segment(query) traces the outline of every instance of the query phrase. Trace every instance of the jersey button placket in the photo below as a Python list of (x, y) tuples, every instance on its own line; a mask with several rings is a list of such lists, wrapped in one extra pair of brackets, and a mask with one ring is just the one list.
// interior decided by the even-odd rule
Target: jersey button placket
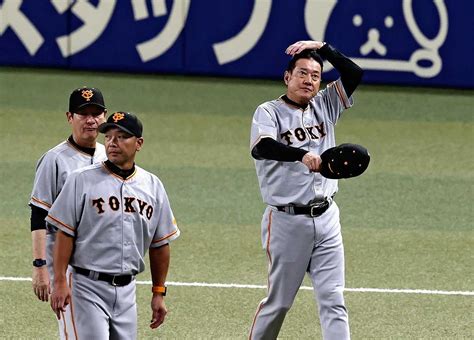
[(127, 186), (125, 181), (123, 181), (121, 189), (122, 209), (122, 255), (123, 253), (122, 262), (122, 271), (126, 271), (129, 269), (130, 255), (129, 237), (130, 233), (130, 218), (129, 213), (125, 212), (126, 207), (125, 206), (125, 201), (124, 197), (128, 196), (126, 188)]
[(313, 120), (311, 115), (311, 111), (308, 107), (303, 113), (303, 121), (304, 127), (311, 127), (313, 124)]

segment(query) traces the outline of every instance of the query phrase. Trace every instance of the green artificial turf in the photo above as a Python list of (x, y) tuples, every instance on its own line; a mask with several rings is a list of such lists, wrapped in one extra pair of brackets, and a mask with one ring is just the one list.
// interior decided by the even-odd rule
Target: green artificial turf
[[(71, 90), (84, 84), (101, 88), (110, 112), (121, 110), (135, 112), (143, 120), (145, 145), (136, 158), (139, 165), (158, 175), (165, 185), (182, 234), (172, 245), (172, 257), (168, 280), (175, 282), (228, 283), (266, 285), (266, 259), (260, 243), (260, 221), (263, 209), (252, 159), (249, 154), (249, 134), (253, 111), (261, 102), (275, 98), (284, 92), (283, 83), (274, 81), (78, 72), (0, 68), (0, 141), (2, 145), (0, 169), (0, 233), (0, 277), (26, 278), (31, 276), (31, 243), (28, 205), (37, 159), (46, 151), (66, 138), (71, 133), (65, 115)], [(359, 143), (368, 148), (372, 158), (368, 170), (360, 177), (341, 181), (336, 199), (340, 208), (346, 254), (346, 287), (351, 288), (413, 289), (473, 292), (473, 230), (474, 128), (473, 117), (474, 91), (464, 90), (362, 85), (355, 93), (356, 105), (345, 113), (337, 126), (337, 142)], [(348, 291), (346, 295), (353, 339), (471, 339), (474, 327), (472, 321), (474, 296), (360, 292)], [(170, 312), (164, 325), (154, 332), (148, 328), (151, 296), (147, 285), (138, 285), (139, 339), (245, 339), (258, 303), (265, 295), (265, 289), (171, 286), (166, 300)], [(47, 304), (39, 302), (33, 295), (30, 281), (0, 281), (0, 337), (10, 339), (52, 339), (57, 331), (54, 316)], [(312, 291), (302, 290), (299, 294), (282, 327), (281, 338), (290, 339), (322, 338)], [(148, 268), (137, 280), (150, 281)]]

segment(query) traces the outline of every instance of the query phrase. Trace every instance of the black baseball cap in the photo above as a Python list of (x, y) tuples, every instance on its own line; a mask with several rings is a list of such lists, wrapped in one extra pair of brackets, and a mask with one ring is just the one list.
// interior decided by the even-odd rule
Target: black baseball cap
[(321, 167), (320, 174), (327, 178), (334, 179), (349, 178), (359, 176), (367, 169), (370, 161), (370, 155), (367, 149), (361, 145), (348, 143), (344, 143), (326, 150), (320, 155), (321, 159)]
[(107, 122), (100, 125), (98, 129), (101, 133), (106, 133), (107, 130), (114, 127), (118, 128), (130, 134), (139, 138), (142, 137), (143, 127), (142, 123), (140, 121), (136, 116), (131, 113), (125, 112), (119, 112), (114, 113), (108, 117)]
[(70, 96), (69, 103), (69, 112), (73, 113), (84, 107), (88, 105), (95, 105), (101, 107), (102, 109), (106, 109), (102, 93), (98, 88), (88, 87), (81, 87), (83, 88), (78, 88), (73, 91)]

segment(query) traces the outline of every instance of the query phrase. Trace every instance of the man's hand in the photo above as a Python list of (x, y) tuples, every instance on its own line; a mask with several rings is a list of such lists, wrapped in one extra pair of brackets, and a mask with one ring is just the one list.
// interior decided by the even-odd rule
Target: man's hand
[(32, 280), (32, 284), (33, 290), (38, 299), (42, 301), (47, 302), (49, 297), (50, 292), (50, 281), (48, 271), (46, 265), (41, 267), (33, 267)]
[(152, 319), (150, 324), (150, 328), (154, 329), (160, 326), (164, 321), (167, 311), (166, 306), (164, 302), (164, 298), (161, 294), (155, 293), (154, 292), (151, 302), (152, 315)]
[(298, 41), (289, 46), (286, 50), (285, 53), (290, 55), (293, 56), (301, 52), (306, 49), (318, 49), (322, 47), (325, 43), (324, 42), (314, 41)]
[(66, 280), (65, 279), (60, 281), (55, 280), (53, 292), (51, 296), (51, 307), (53, 311), (54, 311), (59, 321), (61, 318), (61, 312), (65, 312), (65, 308), (70, 302), (71, 296), (71, 292)]
[(321, 157), (318, 155), (311, 152), (309, 152), (304, 155), (302, 159), (302, 163), (306, 165), (311, 172), (319, 172), (321, 168)]

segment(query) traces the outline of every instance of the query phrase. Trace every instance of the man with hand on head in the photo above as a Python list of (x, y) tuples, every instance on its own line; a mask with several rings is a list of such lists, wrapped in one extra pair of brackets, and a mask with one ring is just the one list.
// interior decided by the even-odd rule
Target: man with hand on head
[[(163, 183), (155, 176), (135, 164), (135, 155), (143, 147), (142, 124), (135, 115), (125, 112), (114, 112), (98, 130), (105, 134), (106, 161), (78, 170), (69, 176), (61, 193), (49, 211), (47, 221), (59, 229), (54, 251), (54, 289), (51, 298), (51, 307), (59, 319), (66, 305), (72, 305), (78, 337), (85, 339), (133, 339), (137, 338), (136, 275), (145, 269), (144, 257), (148, 249), (153, 284), (151, 304), (152, 312), (151, 328), (155, 328), (163, 323), (167, 310), (163, 299), (167, 290), (165, 284), (170, 258), (170, 242), (180, 235)], [(68, 285), (65, 277), (68, 264), (72, 266), (72, 276)]]
[[(251, 130), (250, 150), (254, 159), (262, 197), (267, 206), (261, 222), (262, 245), (268, 255), (268, 296), (259, 304), (249, 335), (249, 339), (276, 339), (287, 312), (291, 307), (306, 272), (311, 278), (318, 303), (323, 338), (327, 340), (345, 340), (350, 338), (348, 315), (343, 296), (344, 284), (344, 254), (338, 208), (333, 199), (338, 189), (337, 180), (321, 176), (321, 153), (335, 146), (335, 126), (343, 111), (353, 105), (352, 94), (362, 79), (362, 69), (327, 43), (316, 41), (298, 41), (287, 48), (286, 53), (292, 56), (284, 75), (284, 81), (287, 87), (286, 94), (276, 99), (261, 104), (254, 113)], [(323, 64), (321, 56), (326, 58), (342, 76), (320, 91)]]

